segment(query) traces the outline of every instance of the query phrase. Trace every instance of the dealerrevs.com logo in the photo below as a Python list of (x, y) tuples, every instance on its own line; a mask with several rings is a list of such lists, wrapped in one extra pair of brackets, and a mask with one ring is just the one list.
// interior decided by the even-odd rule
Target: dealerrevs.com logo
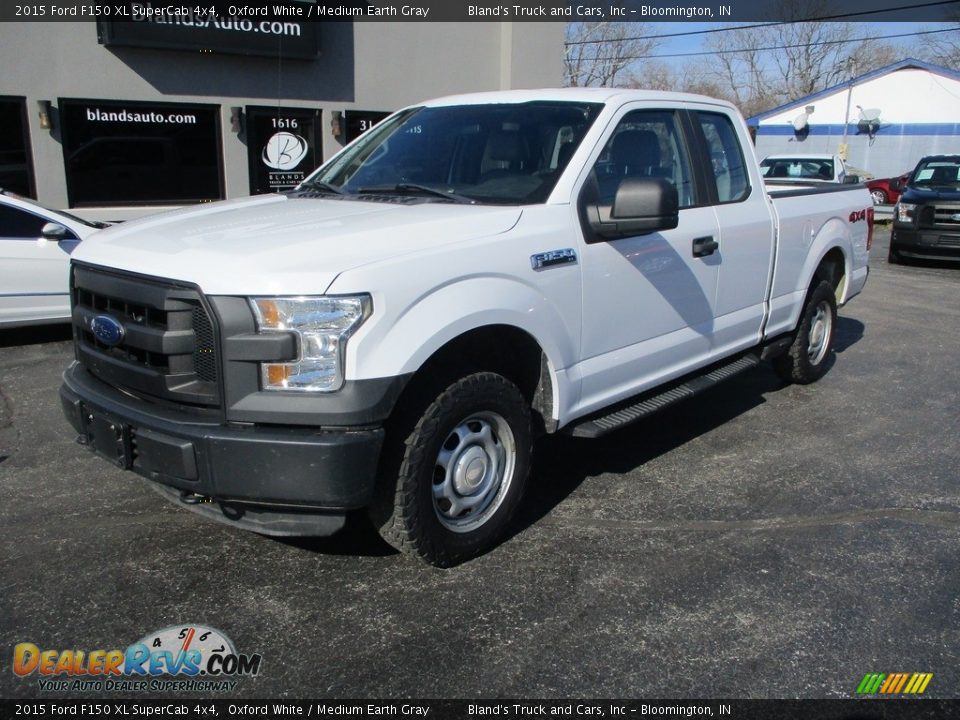
[(57, 692), (95, 691), (99, 692), (166, 691), (224, 692), (233, 690), (241, 678), (255, 676), (259, 673), (262, 659), (261, 654), (240, 654), (226, 635), (216, 629), (200, 625), (182, 625), (168, 627), (145, 636), (123, 650), (42, 649), (35, 644), (27, 642), (17, 644), (14, 649), (13, 672), (24, 679), (36, 675), (40, 691)]

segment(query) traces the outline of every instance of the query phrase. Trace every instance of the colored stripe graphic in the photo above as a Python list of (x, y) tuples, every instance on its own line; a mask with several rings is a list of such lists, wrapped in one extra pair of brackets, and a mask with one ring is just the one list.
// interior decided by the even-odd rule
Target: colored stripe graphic
[(933, 677), (932, 673), (867, 673), (861, 681), (856, 690), (856, 694), (923, 694)]
[(880, 686), (881, 682), (885, 679), (886, 675), (874, 673), (867, 673), (864, 677), (857, 689), (857, 694), (871, 694), (876, 693)]

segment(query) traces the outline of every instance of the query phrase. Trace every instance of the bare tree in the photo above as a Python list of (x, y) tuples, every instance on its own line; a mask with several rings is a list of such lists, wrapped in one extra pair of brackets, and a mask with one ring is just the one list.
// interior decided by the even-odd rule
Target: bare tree
[(619, 83), (625, 84), (635, 79), (639, 65), (638, 58), (652, 53), (661, 42), (653, 37), (643, 37), (654, 35), (651, 27), (644, 23), (618, 22), (575, 22), (566, 24), (565, 77), (567, 86), (612, 86)]
[(894, 62), (902, 57), (902, 49), (871, 37), (867, 25), (859, 23), (840, 23), (804, 19), (828, 14), (825, 0), (801, 3), (797, 0), (782, 0), (780, 16), (787, 21), (780, 24), (741, 29), (712, 34), (705, 46), (716, 53), (712, 80), (726, 87), (746, 116), (817, 92), (879, 67)]
[(677, 89), (679, 81), (676, 72), (666, 63), (655, 61), (647, 61), (638, 67), (630, 69), (627, 73), (627, 80), (622, 84), (626, 87), (668, 91)]
[[(945, 20), (953, 25), (946, 28), (946, 32), (924, 36), (922, 47), (918, 48), (916, 56), (936, 64), (955, 70), (960, 70), (960, 8), (952, 7), (945, 12)], [(929, 30), (935, 28), (924, 28)]]
[(937, 36), (932, 36), (926, 43), (921, 56), (931, 62), (960, 72), (960, 22), (954, 28), (952, 33), (947, 33)]

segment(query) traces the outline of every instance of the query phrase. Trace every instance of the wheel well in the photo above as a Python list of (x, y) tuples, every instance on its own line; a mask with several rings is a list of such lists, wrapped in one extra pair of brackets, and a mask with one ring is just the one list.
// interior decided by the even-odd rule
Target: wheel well
[(829, 282), (834, 289), (837, 303), (839, 304), (845, 290), (846, 280), (846, 267), (844, 253), (838, 248), (833, 248), (822, 259), (814, 274), (815, 283), (824, 280)]
[[(495, 372), (513, 382), (530, 404), (540, 429), (552, 431), (552, 414), (553, 404), (552, 387), (546, 357), (536, 340), (525, 331), (509, 325), (494, 325), (474, 329), (449, 341), (435, 352), (416, 372), (403, 394), (425, 392), (432, 398), (452, 382), (468, 374), (483, 371)], [(400, 397), (401, 403), (408, 398)]]

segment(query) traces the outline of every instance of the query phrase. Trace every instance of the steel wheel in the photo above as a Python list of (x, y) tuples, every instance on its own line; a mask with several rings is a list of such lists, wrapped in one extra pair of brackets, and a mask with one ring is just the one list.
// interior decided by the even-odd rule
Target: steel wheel
[(448, 434), (435, 461), (433, 487), (434, 509), (442, 525), (454, 532), (468, 532), (480, 526), (495, 513), (507, 492), (513, 479), (516, 455), (516, 445), (512, 431), (505, 419), (495, 412), (481, 412), (464, 419)]
[(816, 381), (826, 372), (832, 350), (836, 321), (836, 295), (833, 287), (828, 281), (820, 281), (818, 285), (811, 289), (792, 342), (787, 351), (773, 359), (773, 368), (784, 381), (804, 384)]
[(388, 438), (377, 495), (368, 511), (382, 537), (397, 549), (437, 566), (450, 567), (488, 550), (501, 541), (522, 496), (530, 468), (533, 434), (529, 403), (517, 386), (501, 375), (489, 372), (478, 372), (461, 377), (434, 396), (435, 389), (425, 389), (417, 402), (426, 403), (418, 418), (399, 419), (393, 435)]

